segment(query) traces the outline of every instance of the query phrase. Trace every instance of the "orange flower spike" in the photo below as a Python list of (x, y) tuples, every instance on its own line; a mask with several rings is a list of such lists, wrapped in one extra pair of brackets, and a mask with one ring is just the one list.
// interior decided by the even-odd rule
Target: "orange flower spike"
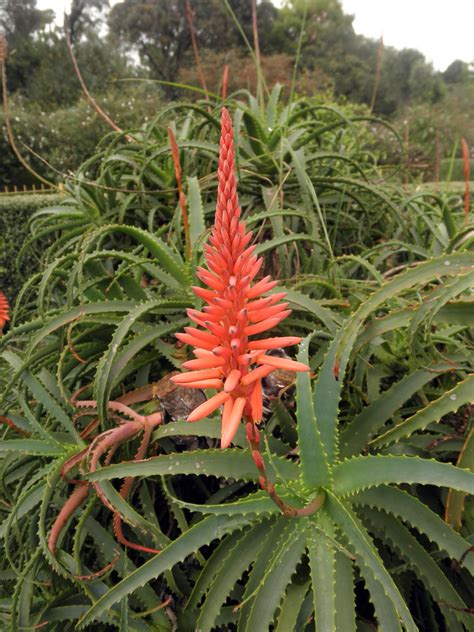
[(253, 234), (247, 231), (238, 202), (232, 121), (227, 110), (222, 110), (217, 202), (215, 223), (208, 242), (203, 249), (207, 266), (198, 268), (196, 275), (207, 287), (193, 287), (193, 292), (207, 304), (200, 310), (190, 309), (187, 314), (196, 326), (185, 328), (185, 333), (175, 334), (180, 341), (193, 346), (196, 359), (187, 361), (183, 365), (188, 371), (170, 379), (184, 387), (199, 388), (215, 388), (218, 392), (188, 415), (189, 422), (199, 421), (223, 405), (221, 447), (226, 448), (231, 444), (242, 418), (252, 426), (262, 420), (262, 378), (280, 367), (290, 371), (309, 371), (309, 367), (299, 362), (267, 355), (266, 351), (299, 343), (301, 338), (290, 336), (249, 341), (249, 336), (267, 331), (278, 324), (291, 313), (287, 303), (282, 303), (285, 293), (262, 296), (278, 285), (269, 275), (253, 283), (263, 264), (263, 260), (255, 254), (256, 245), (249, 245)]
[(0, 332), (1, 332), (10, 318), (9, 313), (9, 304), (7, 299), (3, 292), (0, 291)]

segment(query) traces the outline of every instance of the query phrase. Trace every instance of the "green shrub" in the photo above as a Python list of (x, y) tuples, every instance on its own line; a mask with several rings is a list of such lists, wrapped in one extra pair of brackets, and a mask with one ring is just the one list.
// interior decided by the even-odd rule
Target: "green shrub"
[[(72, 106), (50, 111), (43, 110), (36, 104), (30, 102), (18, 95), (11, 100), (11, 121), (16, 141), (20, 151), (39, 174), (53, 182), (60, 182), (65, 179), (61, 174), (71, 174), (87, 159), (95, 153), (97, 145), (103, 136), (110, 131), (110, 127), (95, 111), (83, 97)], [(154, 84), (132, 83), (124, 82), (113, 87), (106, 93), (97, 98), (99, 104), (117, 124), (125, 129), (139, 128), (154, 116), (161, 103), (159, 89)], [(5, 132), (0, 139), (0, 151), (2, 155), (2, 161), (0, 165), (0, 185), (21, 185), (33, 182), (33, 177), (19, 164), (10, 147)], [(46, 163), (29, 153), (22, 143), (32, 148)], [(0, 124), (3, 128), (3, 115), (0, 114)]]
[[(445, 159), (441, 161), (440, 175), (440, 179), (458, 182), (463, 182), (465, 178), (464, 173), (464, 162), (462, 158), (457, 158), (455, 159)], [(469, 166), (470, 180), (474, 181), (474, 159), (469, 160)]]
[(20, 262), (16, 259), (21, 248), (31, 236), (29, 225), (32, 214), (41, 208), (61, 203), (64, 198), (62, 194), (41, 193), (43, 194), (15, 194), (11, 195), (0, 194), (0, 288), (13, 304), (21, 287), (30, 274), (37, 271), (41, 254), (40, 250), (48, 245), (48, 240), (36, 240), (31, 248), (27, 249)]
[[(474, 122), (471, 114), (474, 95), (474, 81), (470, 85), (466, 84), (451, 86), (445, 98), (439, 103), (433, 106), (416, 104), (403, 109), (395, 119), (395, 123), (402, 132), (407, 153), (407, 162), (410, 173), (420, 176), (424, 181), (432, 181), (436, 173), (436, 163), (439, 157), (442, 161), (449, 160), (453, 153), (453, 148), (457, 148), (457, 156), (461, 156), (460, 147), (460, 139), (464, 137), (470, 147), (474, 147)], [(458, 169), (456, 179), (464, 180), (462, 169)], [(441, 179), (445, 178), (448, 171), (442, 167)]]

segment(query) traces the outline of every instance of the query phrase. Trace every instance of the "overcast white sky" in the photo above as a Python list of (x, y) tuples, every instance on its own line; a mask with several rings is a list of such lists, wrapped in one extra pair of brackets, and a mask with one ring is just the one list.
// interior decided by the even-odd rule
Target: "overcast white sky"
[[(474, 0), (400, 0), (341, 0), (345, 12), (355, 15), (354, 26), (356, 32), (377, 39), (383, 34), (385, 44), (400, 48), (415, 48), (423, 52), (438, 70), (444, 70), (454, 59), (461, 59), (467, 62), (474, 62)], [(38, 0), (38, 8), (51, 8), (56, 11), (61, 23), (64, 11), (69, 10), (70, 0)], [(281, 4), (283, 0), (275, 0), (275, 4)], [(111, 0), (112, 5), (118, 0)]]
[(341, 0), (346, 13), (355, 15), (354, 26), (356, 32), (378, 39), (383, 34), (385, 44), (400, 48), (415, 48), (423, 52), (438, 70), (444, 70), (454, 59), (461, 59), (467, 62), (474, 62), (474, 0), (400, 0)]

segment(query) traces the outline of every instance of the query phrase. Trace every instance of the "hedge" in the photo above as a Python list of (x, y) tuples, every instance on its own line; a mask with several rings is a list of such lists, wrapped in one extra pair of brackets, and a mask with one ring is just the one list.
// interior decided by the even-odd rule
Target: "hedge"
[(18, 266), (17, 261), (17, 255), (25, 241), (30, 236), (29, 220), (33, 212), (43, 207), (58, 204), (64, 199), (64, 194), (48, 193), (41, 194), (0, 194), (0, 290), (4, 292), (10, 303), (13, 303), (18, 292), (28, 275), (38, 269), (37, 257), (34, 248), (27, 252)]
[[(464, 162), (462, 158), (457, 158), (453, 160), (451, 159), (444, 159), (441, 161), (440, 178), (442, 180), (447, 180), (448, 178), (452, 181), (464, 181)], [(470, 180), (474, 180), (474, 160), (472, 159), (468, 162), (470, 162)]]

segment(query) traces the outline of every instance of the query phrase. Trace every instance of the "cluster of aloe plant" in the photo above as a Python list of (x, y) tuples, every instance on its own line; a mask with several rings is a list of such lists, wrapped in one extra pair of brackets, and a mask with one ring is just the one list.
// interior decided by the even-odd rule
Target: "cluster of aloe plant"
[[(216, 415), (189, 424), (180, 410), (189, 404), (168, 378), (192, 357), (173, 335), (188, 324), (184, 309), (201, 309), (201, 300), (192, 293), (216, 205), (221, 101), (172, 104), (144, 128), (106, 137), (99, 152), (71, 179), (64, 204), (37, 212), (31, 222), (31, 238), (19, 248), (19, 260), (37, 238), (50, 241), (37, 274), (28, 279), (15, 303), (10, 330), (1, 339), (1, 419), (7, 420), (1, 439), (0, 539), (0, 620), (6, 629), (91, 630), (334, 630), (468, 630), (472, 625), (472, 510), (467, 499), (474, 487), (470, 409), (474, 388), (472, 349), (473, 232), (458, 198), (406, 190), (397, 181), (397, 168), (378, 164), (371, 135), (379, 122), (308, 98), (282, 102), (279, 86), (259, 102), (245, 90), (228, 98), (235, 138), (239, 196), (243, 218), (256, 235), (256, 254), (264, 257), (263, 275), (272, 274), (293, 311), (271, 335), (303, 337), (296, 360), (311, 367), (285, 389), (264, 393), (264, 418), (254, 439), (269, 483), (264, 486), (242, 424), (226, 449), (218, 448), (221, 431)], [(165, 423), (143, 427), (151, 436), (146, 460), (140, 431), (116, 431), (138, 419), (162, 419)], [(312, 511), (287, 516), (272, 498), (272, 489), (286, 506), (304, 509), (319, 498)], [(79, 483), (88, 490), (70, 512), (63, 511)], [(170, 127), (180, 152), (170, 149)], [(116, 539), (118, 520), (123, 538)]]

